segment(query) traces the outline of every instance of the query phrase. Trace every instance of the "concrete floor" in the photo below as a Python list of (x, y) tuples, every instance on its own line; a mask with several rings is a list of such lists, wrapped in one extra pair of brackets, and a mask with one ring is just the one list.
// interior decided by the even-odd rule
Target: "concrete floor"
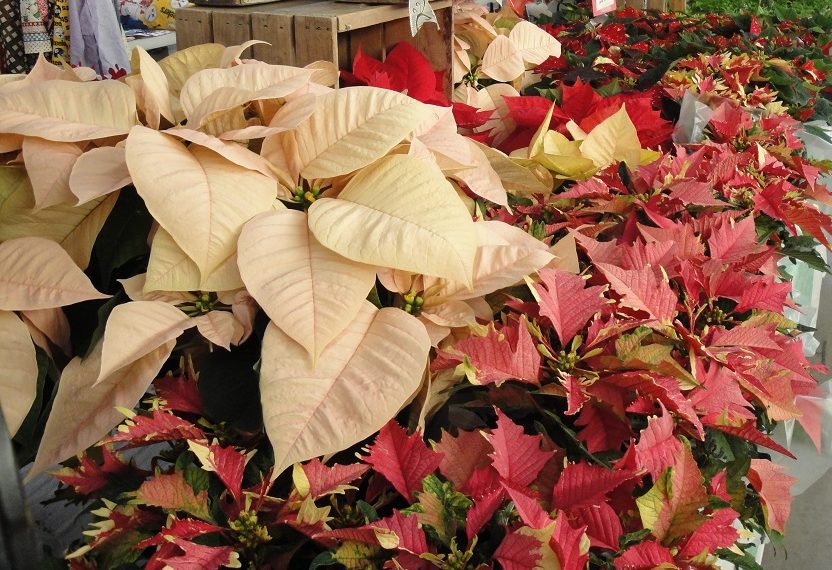
[(775, 550), (770, 544), (765, 547), (762, 565), (765, 570), (827, 570), (832, 568), (832, 540), (830, 540), (830, 526), (832, 526), (832, 471), (829, 471), (803, 494), (795, 497), (790, 518), (786, 528), (785, 544)]
[[(765, 570), (828, 570), (832, 568), (832, 471), (828, 471), (802, 493), (794, 498), (790, 519), (787, 525), (784, 544), (775, 550), (770, 544), (765, 547), (762, 565)], [(816, 358), (832, 369), (832, 276), (827, 276), (824, 280), (821, 292), (820, 307), (815, 335), (821, 344)], [(832, 442), (824, 441), (825, 446), (829, 446)], [(785, 459), (784, 464), (790, 460)]]

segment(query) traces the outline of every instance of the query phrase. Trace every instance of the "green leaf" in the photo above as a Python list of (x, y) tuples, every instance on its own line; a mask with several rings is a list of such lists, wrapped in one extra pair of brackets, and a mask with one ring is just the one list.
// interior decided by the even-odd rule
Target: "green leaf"
[(208, 473), (199, 467), (195, 462), (196, 456), (190, 451), (185, 451), (178, 456), (175, 463), (175, 472), (181, 472), (184, 479), (196, 492), (208, 490), (210, 481)]
[[(141, 199), (132, 187), (121, 191), (114, 207), (97, 238), (92, 251), (97, 262), (102, 290), (111, 290), (113, 277), (128, 277), (144, 270), (149, 252), (148, 237), (153, 220)], [(118, 274), (118, 270), (132, 260), (139, 260), (139, 270), (126, 273), (122, 275)]]
[(367, 300), (371, 302), (375, 306), (380, 309), (384, 306), (380, 298), (377, 285), (374, 285), (367, 297)]
[(604, 85), (600, 86), (597, 90), (598, 93), (605, 97), (610, 97), (618, 94), (622, 92), (622, 88), (619, 79), (616, 78), (612, 81)]
[(619, 539), (619, 544), (622, 550), (627, 548), (627, 547), (641, 542), (650, 535), (650, 529), (641, 529), (637, 531), (622, 535)]
[(216, 350), (206, 356), (199, 364), (200, 376), (198, 385), (207, 417), (216, 422), (225, 422), (237, 429), (244, 431), (258, 431), (262, 426), (262, 409), (260, 403), (259, 376), (255, 369), (255, 365), (259, 357), (258, 353), (246, 346), (232, 351)]
[(200, 468), (196, 465), (190, 462), (183, 470), (183, 476), (187, 483), (193, 488), (195, 492), (206, 491), (209, 489), (210, 480), (208, 472)]
[(718, 549), (715, 554), (721, 559), (731, 563), (739, 570), (764, 570), (764, 568), (758, 564), (753, 556), (748, 552), (743, 552), (741, 555), (727, 549)]
[(636, 89), (641, 90), (646, 90), (660, 81), (664, 76), (668, 69), (669, 65), (666, 63), (661, 63), (641, 74), (635, 85)]
[(813, 108), (814, 112), (813, 119), (819, 119), (828, 122), (832, 121), (832, 102), (823, 98), (818, 98)]
[(814, 250), (807, 252), (784, 250), (781, 253), (795, 263), (798, 261), (805, 263), (814, 270), (826, 273), (832, 273), (832, 271), (824, 259), (818, 252)]
[(731, 503), (725, 501), (715, 496), (710, 496), (708, 500), (708, 508), (715, 510), (731, 507)]
[(782, 223), (764, 214), (758, 214), (755, 218), (755, 227), (758, 241), (767, 240), (771, 235), (779, 233), (785, 229)]
[[(96, 312), (96, 324), (89, 338), (86, 342), (79, 340), (78, 344), (73, 337), (73, 348), (77, 348), (78, 352), (86, 358), (93, 350), (98, 342), (103, 336), (107, 320), (110, 314), (115, 307), (129, 300), (124, 292), (120, 291), (101, 305)], [(73, 334), (75, 331), (75, 322), (70, 322), (73, 326)]]
[[(553, 420), (570, 441), (573, 446), (583, 455), (588, 459), (600, 465), (602, 465), (610, 469), (612, 468), (609, 462), (590, 452), (585, 446), (582, 441), (578, 439), (575, 431), (564, 423), (559, 415), (547, 409), (541, 410)], [(535, 422), (536, 427), (543, 432), (547, 432), (539, 422)]]
[(523, 206), (531, 206), (535, 203), (529, 198), (517, 196), (509, 193), (508, 196), (508, 202), (510, 207)]
[(543, 97), (551, 101), (555, 102), (559, 101), (559, 99), (557, 91), (549, 87), (545, 88), (537, 88), (538, 95)]
[(331, 566), (339, 564), (339, 561), (335, 558), (334, 553), (327, 551), (321, 553), (314, 558), (309, 566), (310, 570), (314, 570), (321, 567), (327, 566)]
[(706, 448), (713, 453), (713, 455), (721, 461), (727, 463), (733, 462), (736, 459), (734, 455), (727, 437), (724, 433), (717, 430), (708, 429), (706, 435)]
[(785, 238), (781, 247), (780, 253), (794, 262), (800, 261), (805, 263), (814, 270), (827, 273), (832, 273), (824, 258), (818, 252), (817, 247), (819, 244), (814, 237), (806, 235), (800, 236), (789, 236)]
[(362, 500), (357, 500), (356, 507), (363, 513), (365, 520), (365, 525), (376, 521), (380, 518), (376, 510), (373, 506), (366, 502)]

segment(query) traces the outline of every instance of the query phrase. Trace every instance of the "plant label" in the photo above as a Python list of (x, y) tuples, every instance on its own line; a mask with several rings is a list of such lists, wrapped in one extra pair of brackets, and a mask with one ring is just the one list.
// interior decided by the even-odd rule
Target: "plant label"
[(597, 16), (608, 13), (616, 9), (616, 0), (592, 0), (593, 16)]

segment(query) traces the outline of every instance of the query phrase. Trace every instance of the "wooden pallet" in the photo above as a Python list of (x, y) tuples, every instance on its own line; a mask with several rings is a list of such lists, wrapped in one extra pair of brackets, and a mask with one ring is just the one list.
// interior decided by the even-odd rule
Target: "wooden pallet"
[(272, 45), (258, 44), (252, 48), (254, 58), (268, 63), (302, 66), (317, 60), (331, 61), (341, 69), (348, 69), (359, 48), (368, 55), (382, 60), (393, 46), (402, 41), (410, 42), (426, 56), (436, 70), (446, 70), (446, 93), (451, 95), (453, 14), (451, 0), (438, 0), (431, 3), (439, 22), (439, 28), (432, 24), (425, 24), (414, 39), (410, 34), (407, 5), (373, 5), (338, 2), (331, 0), (288, 0), (279, 3), (228, 8), (210, 7), (181, 8), (176, 11), (177, 44), (180, 49), (204, 43), (214, 42), (226, 45), (237, 45), (252, 39), (265, 41)]

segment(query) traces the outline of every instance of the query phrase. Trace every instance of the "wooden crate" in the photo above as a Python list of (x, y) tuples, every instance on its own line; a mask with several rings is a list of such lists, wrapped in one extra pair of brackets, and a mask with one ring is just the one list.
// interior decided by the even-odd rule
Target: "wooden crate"
[(198, 44), (214, 42), (226, 45), (236, 45), (252, 39), (265, 41), (272, 45), (258, 44), (252, 48), (254, 58), (268, 63), (302, 66), (317, 60), (331, 61), (341, 69), (347, 70), (359, 48), (368, 55), (382, 60), (393, 46), (402, 41), (410, 42), (428, 58), (435, 70), (446, 70), (446, 93), (450, 96), (452, 88), (453, 13), (451, 0), (438, 0), (431, 3), (439, 22), (439, 29), (433, 24), (424, 25), (415, 38), (410, 35), (407, 5), (373, 5), (338, 2), (331, 0), (289, 0), (280, 3), (228, 8), (201, 7), (183, 8), (176, 10), (177, 45), (180, 50)]

